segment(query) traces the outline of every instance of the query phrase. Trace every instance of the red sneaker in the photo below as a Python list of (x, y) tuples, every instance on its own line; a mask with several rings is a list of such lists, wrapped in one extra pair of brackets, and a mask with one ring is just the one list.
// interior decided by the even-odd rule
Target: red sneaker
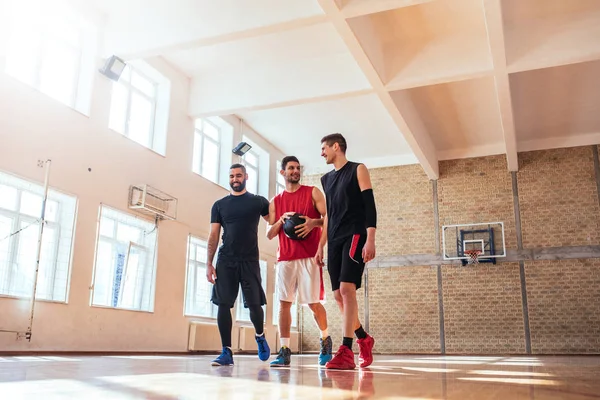
[(356, 365), (354, 361), (354, 354), (351, 349), (346, 346), (341, 345), (335, 355), (330, 361), (326, 363), (325, 368), (330, 369), (351, 370), (356, 368)]
[(367, 367), (372, 364), (373, 361), (372, 350), (375, 342), (373, 337), (367, 334), (367, 337), (363, 339), (358, 339), (357, 343), (359, 347), (359, 367), (363, 368)]

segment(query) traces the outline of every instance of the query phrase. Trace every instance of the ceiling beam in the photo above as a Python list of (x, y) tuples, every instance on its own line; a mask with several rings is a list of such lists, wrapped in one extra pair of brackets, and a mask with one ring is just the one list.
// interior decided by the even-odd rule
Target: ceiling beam
[(506, 150), (507, 166), (510, 171), (518, 171), (518, 161), (516, 131), (515, 127), (508, 71), (507, 66), (504, 29), (502, 15), (501, 0), (484, 0), (484, 10), (489, 44), (493, 62), (495, 83), (498, 106), (501, 118), (502, 128)]
[(335, 0), (318, 0), (321, 7), (347, 46), (350, 52), (374, 89), (379, 98), (395, 123), (427, 175), (431, 179), (437, 179), (439, 175), (439, 165), (434, 145), (419, 116), (414, 108), (408, 111), (410, 118), (406, 118), (400, 111), (391, 95), (387, 90), (376, 69), (365, 52), (344, 16), (340, 11)]
[(374, 89), (365, 89), (361, 90), (358, 90), (328, 95), (305, 98), (301, 98), (265, 104), (261, 104), (244, 107), (240, 107), (229, 109), (219, 109), (204, 111), (199, 111), (193, 109), (195, 108), (192, 104), (190, 108), (190, 113), (193, 117), (200, 118), (214, 116), (230, 115), (233, 114), (237, 115), (245, 113), (294, 106), (338, 100), (372, 94), (374, 93)]
[(327, 17), (324, 15), (317, 15), (278, 23), (265, 26), (228, 33), (216, 36), (200, 38), (185, 42), (175, 43), (171, 45), (147, 49), (142, 51), (123, 54), (121, 57), (127, 60), (151, 57), (194, 48), (204, 47), (231, 42), (294, 30), (327, 22)]
[(416, 5), (433, 1), (434, 0), (355, 0), (350, 0), (347, 5), (341, 8), (341, 12), (345, 18), (352, 18), (396, 9)]

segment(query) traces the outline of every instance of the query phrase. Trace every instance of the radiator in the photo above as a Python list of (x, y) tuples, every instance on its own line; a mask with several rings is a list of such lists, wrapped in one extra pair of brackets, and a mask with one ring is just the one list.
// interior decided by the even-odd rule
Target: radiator
[[(188, 350), (193, 351), (214, 351), (219, 352), (222, 348), (221, 341), (217, 325), (214, 323), (191, 321), (190, 324)], [(231, 344), (234, 349), (237, 345), (236, 341), (237, 337), (237, 329), (235, 326), (232, 332), (233, 343)]]

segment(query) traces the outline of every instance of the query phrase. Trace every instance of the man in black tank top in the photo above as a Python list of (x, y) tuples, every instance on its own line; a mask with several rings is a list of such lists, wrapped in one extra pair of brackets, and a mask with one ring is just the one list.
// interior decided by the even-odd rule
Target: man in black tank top
[(359, 348), (359, 366), (365, 368), (373, 362), (372, 351), (374, 339), (364, 331), (358, 317), (358, 305), (355, 291), (361, 287), (365, 264), (375, 258), (376, 208), (368, 169), (363, 164), (347, 161), (345, 154), (347, 146), (345, 138), (341, 134), (335, 133), (324, 137), (321, 141), (322, 156), (326, 159), (327, 164), (333, 164), (335, 169), (320, 178), (326, 197), (326, 215), (319, 248), (315, 258), (320, 265), (324, 265), (323, 247), (328, 243), (327, 264), (335, 299), (343, 315), (343, 342), (333, 359), (326, 364), (327, 369), (352, 369), (356, 367), (352, 348), (353, 336), (356, 335)]

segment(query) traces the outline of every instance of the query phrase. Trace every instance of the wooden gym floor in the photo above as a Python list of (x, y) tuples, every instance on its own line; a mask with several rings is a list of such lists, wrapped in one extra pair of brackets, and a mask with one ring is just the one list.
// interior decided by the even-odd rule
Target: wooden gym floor
[(472, 399), (600, 399), (600, 356), (480, 357), (472, 356), (377, 356), (373, 365), (366, 370), (344, 371), (332, 371), (317, 367), (316, 355), (292, 355), (292, 367), (283, 369), (270, 368), (254, 355), (236, 355), (234, 367), (210, 367), (211, 356), (61, 356), (46, 356), (0, 357), (0, 399), (112, 399), (311, 399)]

